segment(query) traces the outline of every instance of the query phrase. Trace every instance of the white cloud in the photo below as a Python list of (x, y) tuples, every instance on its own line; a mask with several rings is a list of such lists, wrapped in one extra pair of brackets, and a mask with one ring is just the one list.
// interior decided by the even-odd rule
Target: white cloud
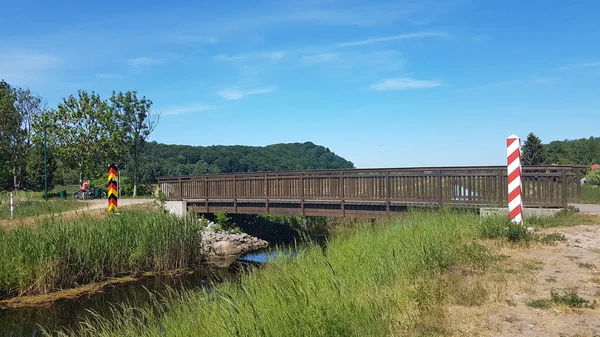
[(331, 62), (339, 59), (339, 54), (335, 53), (327, 52), (328, 53), (324, 53), (308, 56), (302, 57), (302, 62), (306, 64), (315, 64)]
[(0, 79), (4, 79), (11, 84), (27, 86), (32, 84), (44, 82), (49, 76), (49, 72), (62, 66), (65, 60), (55, 55), (25, 50), (0, 50)]
[(410, 33), (391, 36), (381, 37), (341, 43), (338, 43), (333, 46), (338, 47), (349, 47), (360, 46), (370, 44), (379, 43), (398, 40), (419, 39), (428, 38), (450, 38), (453, 36), (451, 34), (443, 32), (418, 32), (416, 33)]
[(136, 57), (138, 58), (129, 59), (128, 61), (131, 66), (138, 69), (148, 67), (154, 65), (163, 64), (164, 62), (163, 60), (154, 58), (146, 57)]
[(583, 68), (587, 68), (600, 67), (600, 61), (596, 62), (579, 63), (559, 68), (561, 70), (574, 69)]
[(238, 100), (246, 96), (260, 94), (264, 94), (273, 92), (278, 88), (274, 87), (268, 87), (248, 90), (244, 90), (237, 88), (226, 89), (218, 92), (217, 94), (223, 98), (227, 100)]
[(439, 80), (420, 80), (404, 77), (402, 78), (398, 78), (384, 79), (378, 82), (371, 85), (370, 89), (378, 91), (404, 90), (411, 89), (421, 89), (432, 88), (437, 87), (443, 85), (443, 82)]
[(181, 106), (175, 106), (169, 107), (163, 110), (162, 114), (165, 115), (180, 115), (184, 114), (200, 112), (214, 109), (214, 107), (208, 106), (201, 104), (191, 104), (193, 105)]
[(100, 74), (96, 74), (96, 77), (100, 79), (119, 79), (123, 78), (123, 76), (119, 74), (109, 73), (102, 73)]

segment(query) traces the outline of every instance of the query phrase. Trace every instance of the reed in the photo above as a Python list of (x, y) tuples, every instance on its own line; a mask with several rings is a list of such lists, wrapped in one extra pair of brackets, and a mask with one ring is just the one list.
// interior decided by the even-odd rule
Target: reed
[(200, 260), (199, 252), (200, 232), (203, 224), (193, 219), (179, 219), (166, 215), (143, 212), (135, 212), (105, 217), (98, 219), (85, 215), (69, 220), (54, 218), (43, 219), (35, 226), (23, 226), (8, 230), (0, 228), (0, 299), (20, 295), (39, 294), (104, 280), (110, 277), (135, 274), (140, 272), (161, 271), (190, 267)]
[(492, 257), (488, 250), (472, 241), (480, 235), (480, 218), (475, 215), (444, 212), (415, 213), (387, 222), (378, 222), (374, 230), (369, 224), (358, 225), (354, 231), (339, 236), (329, 242), (325, 251), (317, 245), (307, 245), (296, 258), (287, 257), (283, 254), (265, 268), (245, 273), (238, 282), (226, 282), (205, 290), (181, 292), (173, 298), (158, 300), (154, 306), (143, 308), (120, 308), (112, 318), (95, 317), (81, 324), (79, 330), (64, 333), (83, 336), (286, 336), (376, 336), (399, 335), (435, 335), (444, 333), (443, 304), (451, 290), (445, 289), (439, 275), (445, 271), (461, 266), (477, 269), (484, 268)]

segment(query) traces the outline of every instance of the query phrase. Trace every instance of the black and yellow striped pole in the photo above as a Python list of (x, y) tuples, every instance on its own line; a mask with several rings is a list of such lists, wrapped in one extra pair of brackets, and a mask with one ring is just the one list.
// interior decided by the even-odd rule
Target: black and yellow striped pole
[(108, 169), (108, 211), (118, 212), (118, 189), (117, 185), (118, 173), (118, 165), (111, 163)]

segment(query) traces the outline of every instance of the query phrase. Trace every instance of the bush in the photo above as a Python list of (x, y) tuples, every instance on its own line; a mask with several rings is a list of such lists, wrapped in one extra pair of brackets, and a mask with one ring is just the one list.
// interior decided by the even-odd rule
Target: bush
[(216, 231), (227, 231), (231, 233), (242, 233), (241, 229), (234, 223), (233, 224), (232, 220), (225, 211), (220, 211), (215, 213), (215, 219), (217, 224), (213, 229)]
[[(488, 217), (482, 220), (481, 227), (481, 233), (483, 237), (492, 239), (504, 237), (513, 242), (528, 242), (533, 239), (533, 235), (528, 231), (524, 225), (511, 222), (508, 218), (499, 216), (491, 216), (493, 217)], [(535, 218), (531, 218), (533, 221)]]
[(600, 186), (600, 169), (596, 169), (589, 172), (586, 176), (586, 178), (588, 182), (589, 183), (596, 186)]

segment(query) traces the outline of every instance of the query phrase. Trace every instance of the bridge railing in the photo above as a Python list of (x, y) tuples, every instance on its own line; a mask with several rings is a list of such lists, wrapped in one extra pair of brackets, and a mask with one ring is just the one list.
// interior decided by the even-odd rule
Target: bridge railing
[[(159, 178), (159, 186), (169, 200), (246, 200), (267, 201), (271, 200), (320, 201), (377, 201), (389, 203), (417, 203), (442, 205), (453, 204), (507, 206), (507, 170), (505, 166), (489, 166), (487, 167), (449, 167), (370, 169), (293, 171), (202, 175)], [(585, 172), (584, 168), (573, 166), (525, 166), (523, 170), (523, 193), (524, 205), (532, 207), (550, 207), (559, 206), (566, 207), (568, 203), (581, 201), (581, 188), (579, 182)]]

